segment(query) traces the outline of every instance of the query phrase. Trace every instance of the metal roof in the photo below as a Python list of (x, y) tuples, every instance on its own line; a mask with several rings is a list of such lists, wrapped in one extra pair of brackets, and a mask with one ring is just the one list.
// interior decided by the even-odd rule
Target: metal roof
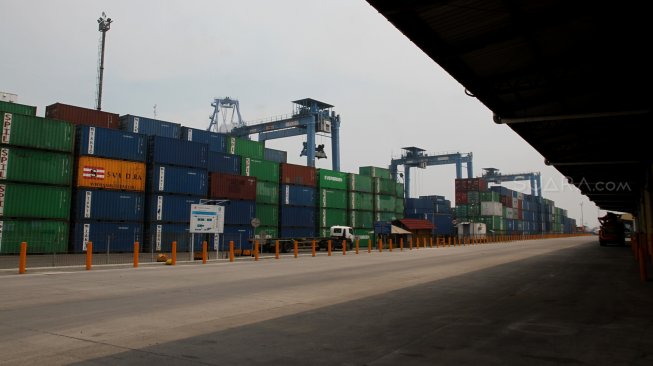
[(618, 3), (551, 0), (517, 1), (495, 0), (407, 1), (367, 0), (386, 18), (465, 87), (467, 93), (476, 97), (494, 113), (494, 122), (507, 124), (546, 158), (547, 163), (554, 166), (602, 209), (633, 212), (638, 210), (639, 195), (653, 156), (646, 148), (649, 137), (640, 132), (641, 126), (651, 121), (651, 58), (646, 50), (650, 47), (649, 16), (646, 2), (627, 1)]
[(403, 219), (397, 220), (402, 226), (409, 230), (431, 230), (435, 228), (434, 224), (428, 220), (418, 219), (408, 219)]
[(302, 99), (293, 101), (293, 103), (298, 104), (305, 107), (309, 107), (312, 105), (311, 104), (315, 103), (318, 109), (325, 109), (332, 108), (335, 106), (322, 102), (321, 102), (311, 98), (306, 98)]

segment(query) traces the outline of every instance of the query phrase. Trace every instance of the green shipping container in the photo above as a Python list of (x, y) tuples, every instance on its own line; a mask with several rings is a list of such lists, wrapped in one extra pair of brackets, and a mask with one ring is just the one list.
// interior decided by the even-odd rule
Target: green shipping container
[(397, 197), (404, 198), (404, 184), (402, 183), (395, 182), (395, 196)]
[(372, 177), (353, 173), (349, 173), (347, 176), (347, 191), (371, 193), (373, 192), (373, 182)]
[(405, 218), (404, 217), (404, 212), (395, 212), (395, 216), (397, 220)]
[(5, 112), (25, 115), (32, 116), (36, 116), (37, 107), (15, 103), (0, 101), (0, 112)]
[(279, 209), (278, 205), (264, 204), (256, 204), (256, 216), (260, 221), (260, 226), (266, 226), (277, 227), (279, 222)]
[(358, 240), (359, 242), (359, 248), (367, 248), (374, 239), (374, 235), (373, 233), (374, 231), (372, 227), (368, 228), (356, 229), (353, 230), (354, 234)]
[(377, 167), (370, 166), (366, 166), (364, 167), (359, 167), (359, 174), (362, 175), (373, 177), (378, 177), (386, 179), (392, 179), (392, 177), (391, 173), (389, 169)]
[(347, 209), (348, 203), (348, 192), (344, 190), (330, 189), (321, 188), (318, 192), (318, 208), (328, 208)]
[(486, 192), (481, 192), (479, 193), (481, 202), (500, 202), (500, 194), (496, 192), (493, 192), (490, 191)]
[(376, 212), (375, 210), (374, 215), (374, 221), (391, 221), (397, 219), (397, 216), (395, 212)]
[(377, 178), (373, 178), (374, 183), (374, 193), (377, 194), (396, 196), (396, 188), (395, 183), (392, 179)]
[(11, 183), (6, 183), (0, 183), (0, 217), (53, 219), (68, 220), (69, 218), (71, 203), (71, 188), (65, 187)]
[(255, 235), (255, 239), (264, 239), (277, 238), (279, 237), (278, 232), (278, 228), (275, 226), (260, 226), (255, 229), (254, 233)]
[(20, 252), (20, 245), (23, 241), (27, 242), (27, 253), (58, 253), (67, 252), (69, 227), (67, 222), (58, 221), (30, 220), (0, 220), (0, 254), (16, 254)]
[(279, 201), (279, 183), (275, 182), (269, 182), (257, 180), (256, 199), (257, 204), (261, 203), (266, 204), (271, 204), (278, 205)]
[(473, 203), (477, 204), (480, 203), (480, 193), (477, 191), (469, 191), (468, 190), (467, 195), (468, 201), (467, 199), (468, 204), (472, 204)]
[(241, 138), (233, 137), (229, 137), (227, 142), (227, 151), (228, 153), (260, 160), (264, 159), (264, 152), (265, 146), (263, 142), (259, 142)]
[(396, 199), (394, 196), (380, 195), (374, 195), (374, 211), (379, 212), (395, 212), (395, 203)]
[(503, 217), (499, 216), (482, 216), (480, 220), (482, 222), (486, 224), (487, 230), (491, 230), (494, 232), (501, 231), (505, 230), (504, 225), (504, 221)]
[(347, 191), (347, 174), (345, 173), (324, 169), (317, 169), (317, 184), (319, 188), (327, 188)]
[(318, 226), (325, 228), (329, 228), (332, 226), (346, 226), (348, 221), (347, 216), (347, 210), (341, 209), (324, 208), (320, 208), (318, 211)]
[(396, 198), (395, 201), (395, 212), (402, 213), (405, 211), (404, 203), (404, 199), (402, 198)]
[(51, 150), (67, 152), (72, 152), (73, 148), (75, 132), (74, 125), (68, 122), (38, 117), (7, 113), (2, 113), (4, 119), (1, 144), (27, 147), (39, 149)]
[(248, 158), (243, 158), (241, 164), (241, 171), (243, 176), (249, 176), (256, 177), (260, 181), (274, 182), (279, 183), (279, 163), (260, 159)]
[(459, 205), (455, 207), (456, 215), (459, 219), (468, 217), (468, 205)]
[(348, 195), (349, 195), (348, 202), (349, 203), (348, 208), (350, 210), (361, 210), (374, 211), (374, 195), (370, 193), (354, 192), (349, 192)]
[(374, 213), (371, 211), (364, 211), (352, 210), (348, 212), (348, 226), (355, 228), (366, 228), (373, 227), (374, 219)]
[(72, 181), (72, 173), (73, 157), (69, 154), (36, 150), (32, 150), (10, 147), (2, 147), (0, 150), (0, 181), (4, 180), (31, 183), (39, 183), (59, 185), (71, 185)]

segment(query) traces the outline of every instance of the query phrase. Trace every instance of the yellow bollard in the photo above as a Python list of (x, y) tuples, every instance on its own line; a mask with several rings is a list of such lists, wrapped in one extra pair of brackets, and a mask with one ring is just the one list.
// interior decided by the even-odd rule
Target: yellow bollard
[(177, 242), (175, 241), (172, 242), (171, 255), (171, 263), (172, 265), (176, 265), (176, 252)]
[(133, 267), (136, 268), (138, 267), (139, 263), (139, 243), (137, 240), (134, 244), (133, 257)]
[(275, 259), (279, 259), (279, 240), (275, 240)]
[(259, 260), (259, 241), (257, 240), (255, 240), (254, 245), (254, 260), (257, 261)]
[(27, 248), (27, 244), (26, 242), (22, 242), (20, 246), (20, 250), (19, 269), (19, 274), (22, 274), (26, 273), (26, 262)]
[(92, 264), (92, 249), (93, 245), (91, 241), (90, 240), (87, 244), (86, 263), (86, 270), (91, 270)]
[[(229, 243), (229, 258), (230, 262), (234, 262), (234, 243), (235, 242), (231, 241)], [(173, 244), (176, 248), (176, 242), (173, 242)], [(173, 263), (174, 265), (174, 262)]]

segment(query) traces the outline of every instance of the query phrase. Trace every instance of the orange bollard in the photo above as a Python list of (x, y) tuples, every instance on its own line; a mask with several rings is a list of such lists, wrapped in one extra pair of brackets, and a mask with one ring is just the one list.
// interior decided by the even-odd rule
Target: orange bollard
[(418, 237), (416, 237), (416, 249), (419, 249), (420, 247), (420, 238)]
[(356, 239), (355, 249), (355, 253), (358, 254), (359, 254), (359, 239)]
[[(234, 262), (234, 243), (235, 242), (231, 241), (229, 243), (229, 258), (230, 262)], [(176, 248), (176, 242), (173, 242), (173, 243), (175, 246)]]
[(298, 243), (295, 239), (294, 244), (294, 258), (298, 258)]
[(275, 259), (279, 259), (279, 240), (275, 240)]
[(328, 244), (327, 248), (328, 252), (328, 256), (331, 256), (332, 254), (332, 241), (330, 240), (329, 239), (327, 244)]
[(343, 240), (342, 243), (342, 254), (345, 255), (346, 255), (347, 245), (346, 240)]
[(138, 267), (139, 263), (139, 243), (137, 240), (134, 244), (133, 257), (133, 267), (136, 268)]
[(177, 242), (175, 241), (172, 242), (171, 255), (171, 263), (172, 265), (176, 265), (176, 254)]
[(27, 243), (25, 242), (21, 242), (20, 248), (19, 269), (19, 274), (23, 274), (26, 273), (26, 263), (27, 247)]
[(412, 237), (411, 236), (408, 240), (409, 242), (409, 250), (412, 250), (413, 248)]
[(383, 245), (382, 239), (379, 239), (378, 244), (379, 253), (382, 253)]
[(447, 240), (447, 247), (450, 247), (451, 245), (451, 237), (449, 236)]
[(257, 261), (259, 260), (259, 241), (257, 240), (255, 240), (254, 245), (254, 260)]
[(367, 250), (368, 248), (368, 253), (371, 253), (371, 249), (373, 241), (371, 238), (369, 241), (368, 239)]
[(392, 239), (389, 239), (389, 251), (392, 252), (393, 250), (393, 246)]
[(404, 247), (403, 242), (403, 237), (401, 237), (400, 240), (400, 251), (403, 251), (403, 245)]
[[(203, 241), (202, 246), (202, 264), (206, 264), (208, 255), (208, 251), (207, 250), (208, 248), (207, 241)], [(256, 255), (258, 258), (258, 251)]]
[(314, 239), (312, 242), (312, 257), (315, 257), (316, 255), (316, 242)]
[(430, 237), (430, 248), (433, 248), (433, 237)]
[(86, 259), (86, 270), (91, 270), (92, 264), (92, 246), (93, 246), (91, 241), (90, 240), (87, 244), (86, 252), (87, 250)]

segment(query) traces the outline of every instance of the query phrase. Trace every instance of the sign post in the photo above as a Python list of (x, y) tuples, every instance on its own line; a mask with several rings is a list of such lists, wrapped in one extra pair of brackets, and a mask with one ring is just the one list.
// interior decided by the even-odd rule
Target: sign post
[[(224, 232), (224, 219), (225, 209), (223, 206), (202, 204), (191, 204), (190, 221), (190, 226), (189, 231), (192, 236), (197, 233), (202, 234), (219, 234)], [(190, 257), (193, 258), (193, 252)]]

